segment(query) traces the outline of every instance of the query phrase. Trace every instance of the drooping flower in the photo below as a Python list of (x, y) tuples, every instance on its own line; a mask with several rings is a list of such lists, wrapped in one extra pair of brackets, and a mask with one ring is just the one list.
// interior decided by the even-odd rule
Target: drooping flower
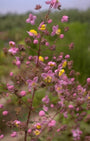
[(46, 24), (43, 22), (41, 22), (38, 28), (40, 31), (45, 31), (46, 27)]
[(29, 36), (36, 37), (38, 34), (36, 30), (33, 29), (27, 32), (29, 35)]
[(31, 14), (29, 14), (29, 18), (27, 19), (26, 20), (27, 23), (31, 23), (33, 26), (35, 23), (35, 21), (37, 17)]

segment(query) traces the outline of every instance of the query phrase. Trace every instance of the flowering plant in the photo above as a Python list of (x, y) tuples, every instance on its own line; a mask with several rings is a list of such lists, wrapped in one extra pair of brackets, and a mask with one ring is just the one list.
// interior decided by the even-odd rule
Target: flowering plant
[[(72, 135), (72, 139), (76, 140), (80, 140), (82, 135), (83, 131), (81, 131), (81, 124), (80, 124), (87, 115), (89, 108), (90, 108), (89, 103), (90, 98), (89, 94), (90, 78), (88, 78), (85, 86), (82, 86), (77, 79), (77, 74), (72, 68), (72, 61), (70, 61), (70, 54), (65, 55), (61, 52), (58, 56), (53, 56), (51, 61), (48, 56), (43, 57), (41, 53), (43, 46), (47, 47), (51, 50), (55, 50), (56, 44), (57, 39), (62, 40), (64, 37), (64, 32), (69, 30), (63, 30), (59, 28), (59, 25), (52, 25), (52, 31), (49, 32), (48, 25), (52, 23), (52, 19), (49, 18), (49, 15), (52, 9), (60, 9), (61, 5), (59, 0), (47, 0), (45, 3), (49, 5), (49, 9), (45, 17), (42, 22), (38, 25), (37, 30), (31, 28), (30, 31), (27, 31), (29, 38), (24, 41), (26, 42), (25, 47), (19, 45), (18, 48), (14, 41), (9, 42), (10, 49), (8, 51), (14, 58), (13, 64), (17, 66), (18, 70), (17, 74), (10, 72), (10, 76), (11, 80), (6, 85), (6, 90), (8, 91), (8, 95), (13, 97), (14, 94), (17, 98), (17, 102), (19, 105), (19, 107), (23, 107), (24, 104), (27, 114), (26, 120), (23, 121), (19, 119), (19, 113), (12, 119), (6, 122), (7, 125), (13, 129), (15, 128), (11, 134), (11, 137), (15, 137), (19, 134), (24, 134), (24, 141), (30, 140), (35, 141), (43, 140), (44, 137), (46, 141), (47, 140), (53, 140), (56, 136), (60, 136), (68, 130)], [(30, 13), (28, 19), (25, 21), (28, 23), (34, 25), (37, 18), (36, 16)], [(35, 104), (35, 99), (37, 95), (37, 92), (41, 89), (45, 90), (40, 99), (38, 97), (39, 103), (35, 108), (34, 102)], [(33, 46), (37, 45), (37, 55), (35, 56), (29, 54), (30, 46), (33, 42)], [(4, 105), (0, 104), (0, 109), (2, 110), (2, 114), (3, 118), (4, 118), (10, 114), (8, 110), (4, 110)], [(47, 40), (46, 36), (56, 36), (56, 38), (52, 45), (49, 44), (51, 43)], [(61, 19), (61, 23), (68, 22), (68, 16), (64, 15)], [(4, 136), (1, 132), (0, 139), (4, 138)], [(42, 8), (38, 4), (35, 9)], [(17, 130), (15, 130), (18, 129), (18, 133)]]

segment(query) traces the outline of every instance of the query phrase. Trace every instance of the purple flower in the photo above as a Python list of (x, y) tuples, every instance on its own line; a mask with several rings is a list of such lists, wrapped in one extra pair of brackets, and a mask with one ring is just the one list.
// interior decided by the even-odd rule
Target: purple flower
[(50, 70), (46, 73), (42, 73), (41, 75), (46, 83), (50, 83), (54, 81), (54, 72), (53, 74), (52, 70)]
[(55, 35), (57, 30), (58, 30), (58, 25), (54, 26), (53, 25), (52, 30), (53, 30), (51, 34), (51, 36), (54, 36)]
[(27, 19), (26, 20), (27, 23), (31, 23), (33, 26), (35, 24), (36, 16), (35, 16), (31, 14), (29, 14), (29, 18)]
[(27, 80), (28, 86), (29, 84), (29, 89), (34, 88), (37, 86), (38, 78), (39, 77), (34, 77), (34, 79), (32, 80), (28, 79), (30, 80)]

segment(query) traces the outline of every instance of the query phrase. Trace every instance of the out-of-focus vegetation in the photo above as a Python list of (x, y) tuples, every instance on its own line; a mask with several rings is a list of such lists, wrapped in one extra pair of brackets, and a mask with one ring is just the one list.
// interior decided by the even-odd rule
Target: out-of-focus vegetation
[[(79, 11), (75, 9), (76, 10), (64, 10), (53, 12), (50, 15), (50, 16), (53, 20), (54, 26), (55, 25), (59, 24), (61, 26), (60, 20), (63, 15), (68, 15), (69, 17), (69, 22), (68, 24), (64, 24), (64, 26), (68, 26), (70, 28), (69, 32), (65, 33), (65, 39), (57, 41), (57, 46), (56, 50), (58, 55), (60, 52), (61, 51), (65, 52), (65, 54), (70, 54), (74, 62), (74, 66), (75, 70), (81, 72), (80, 79), (81, 82), (86, 79), (87, 76), (88, 78), (90, 71), (90, 9), (89, 9), (86, 11)], [(19, 14), (12, 14), (8, 13), (7, 15), (0, 15), (0, 76), (4, 74), (5, 76), (12, 66), (10, 66), (11, 63), (10, 58), (8, 55), (6, 58), (2, 51), (3, 47), (9, 48), (8, 47), (8, 42), (11, 40), (15, 41), (17, 44), (20, 43), (24, 43), (25, 37), (28, 37), (27, 31), (33, 28), (37, 29), (37, 27), (42, 20), (45, 15), (46, 15), (46, 11), (40, 13), (36, 13), (37, 17), (37, 18), (35, 26), (31, 26), (30, 24), (26, 24), (25, 22), (30, 12), (29, 12), (25, 14), (17, 15)], [(68, 45), (72, 42), (74, 42), (75, 46), (73, 50), (69, 50), (68, 47), (69, 49)], [(51, 55), (51, 51), (47, 50), (46, 53), (44, 50), (43, 54), (44, 56), (48, 54), (50, 57)], [(51, 39), (47, 37), (47, 38), (52, 45), (53, 43), (54, 37)], [(48, 29), (52, 30), (52, 26), (53, 24), (50, 24), (48, 28)], [(45, 51), (45, 47), (43, 47), (44, 49)], [(7, 66), (7, 70), (6, 68)]]

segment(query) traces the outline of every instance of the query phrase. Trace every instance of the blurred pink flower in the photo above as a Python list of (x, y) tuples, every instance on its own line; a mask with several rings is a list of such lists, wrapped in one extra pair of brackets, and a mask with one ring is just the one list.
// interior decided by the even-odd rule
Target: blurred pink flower
[(8, 111), (3, 111), (2, 114), (4, 116), (8, 115)]
[(29, 14), (29, 18), (27, 20), (26, 18), (26, 23), (31, 23), (33, 26), (35, 23), (35, 21), (37, 17), (31, 14)]
[(61, 22), (68, 22), (68, 16), (64, 15), (61, 19)]
[(48, 125), (50, 127), (52, 127), (56, 125), (56, 121), (55, 120), (51, 120)]
[(45, 113), (42, 109), (39, 113), (39, 116), (45, 116)]

